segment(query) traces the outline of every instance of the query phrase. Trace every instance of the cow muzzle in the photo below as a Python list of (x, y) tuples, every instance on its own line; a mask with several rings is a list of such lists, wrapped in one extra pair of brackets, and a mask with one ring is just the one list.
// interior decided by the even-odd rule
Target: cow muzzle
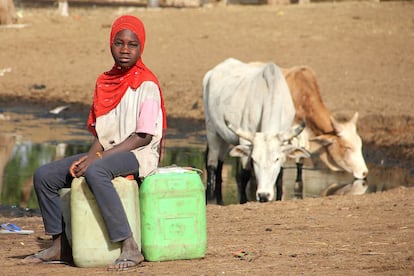
[(357, 174), (355, 172), (354, 175), (354, 179), (361, 179), (366, 180), (368, 175), (368, 169), (367, 169), (363, 171), (362, 172)]
[(270, 197), (271, 197), (270, 193), (258, 193), (257, 198), (258, 196), (258, 201), (262, 203), (262, 202), (266, 202), (270, 201)]

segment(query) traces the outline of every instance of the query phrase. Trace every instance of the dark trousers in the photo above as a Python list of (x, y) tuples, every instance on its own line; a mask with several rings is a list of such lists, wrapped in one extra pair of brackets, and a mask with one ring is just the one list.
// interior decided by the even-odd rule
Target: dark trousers
[[(85, 175), (85, 179), (91, 191), (94, 195), (107, 229), (110, 238), (112, 242), (117, 242), (133, 236), (124, 210), (120, 199), (111, 181), (114, 178), (118, 176), (126, 176), (131, 174), (138, 175), (138, 162), (132, 152), (123, 152), (110, 155), (91, 164), (87, 169)], [(43, 220), (46, 234), (51, 235), (62, 234), (64, 227), (59, 190), (63, 188), (70, 188), (73, 178), (69, 173), (69, 169), (72, 163), (85, 154), (82, 154), (72, 156), (43, 165), (35, 171), (33, 182)]]

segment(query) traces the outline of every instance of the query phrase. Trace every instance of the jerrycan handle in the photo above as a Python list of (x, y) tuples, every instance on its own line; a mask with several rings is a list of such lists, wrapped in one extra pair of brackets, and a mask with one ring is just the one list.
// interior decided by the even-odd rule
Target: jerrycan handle
[(184, 169), (193, 171), (197, 172), (200, 176), (203, 174), (203, 171), (200, 169), (192, 167), (183, 167)]
[(200, 169), (192, 167), (184, 167), (178, 166), (174, 164), (174, 165), (167, 166), (163, 167), (159, 167), (156, 172), (159, 173), (165, 173), (175, 171), (173, 172), (178, 172), (183, 173), (187, 171), (194, 171), (201, 175), (203, 174), (203, 171)]

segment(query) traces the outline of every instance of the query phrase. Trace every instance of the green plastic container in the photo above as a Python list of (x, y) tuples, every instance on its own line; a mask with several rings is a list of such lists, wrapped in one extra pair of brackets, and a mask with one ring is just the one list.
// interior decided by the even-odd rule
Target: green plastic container
[(198, 173), (191, 170), (175, 168), (169, 169), (161, 169), (155, 174), (145, 178), (140, 188), (141, 232), (141, 237), (142, 253), (147, 261), (165, 261), (169, 260), (203, 258), (205, 255), (207, 245), (206, 222), (206, 210), (204, 186)]
[[(109, 238), (107, 230), (94, 197), (83, 177), (73, 179), (70, 195), (71, 237), (73, 257), (75, 265), (79, 267), (97, 267), (110, 265), (121, 255), (121, 242), (112, 243)], [(135, 180), (131, 180), (121, 177), (116, 177), (112, 182), (120, 198), (128, 219), (135, 241), (141, 249), (141, 234), (138, 185)], [(63, 195), (62, 202), (65, 210), (64, 199)]]

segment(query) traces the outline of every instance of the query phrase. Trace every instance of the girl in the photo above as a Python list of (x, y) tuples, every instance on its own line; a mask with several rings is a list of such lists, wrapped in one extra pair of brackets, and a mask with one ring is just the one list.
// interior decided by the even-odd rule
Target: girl
[(134, 239), (119, 197), (110, 180), (118, 176), (137, 175), (142, 178), (152, 173), (158, 165), (161, 141), (166, 125), (166, 118), (162, 94), (157, 78), (144, 64), (141, 57), (145, 42), (145, 30), (142, 22), (134, 16), (126, 15), (120, 17), (113, 23), (110, 36), (110, 48), (115, 64), (111, 70), (100, 75), (97, 80), (94, 94), (94, 98), (88, 120), (88, 127), (96, 139), (87, 154), (80, 154), (47, 164), (39, 168), (34, 174), (34, 186), (42, 216), (46, 234), (53, 236), (53, 243), (51, 247), (36, 254), (25, 258), (25, 262), (36, 263), (54, 261), (72, 262), (72, 253), (65, 234), (60, 203), (59, 189), (70, 186), (73, 178), (84, 176), (86, 181), (95, 197), (105, 223), (111, 242), (122, 242), (120, 257), (108, 268), (116, 270), (123, 270), (141, 263), (144, 259)]

